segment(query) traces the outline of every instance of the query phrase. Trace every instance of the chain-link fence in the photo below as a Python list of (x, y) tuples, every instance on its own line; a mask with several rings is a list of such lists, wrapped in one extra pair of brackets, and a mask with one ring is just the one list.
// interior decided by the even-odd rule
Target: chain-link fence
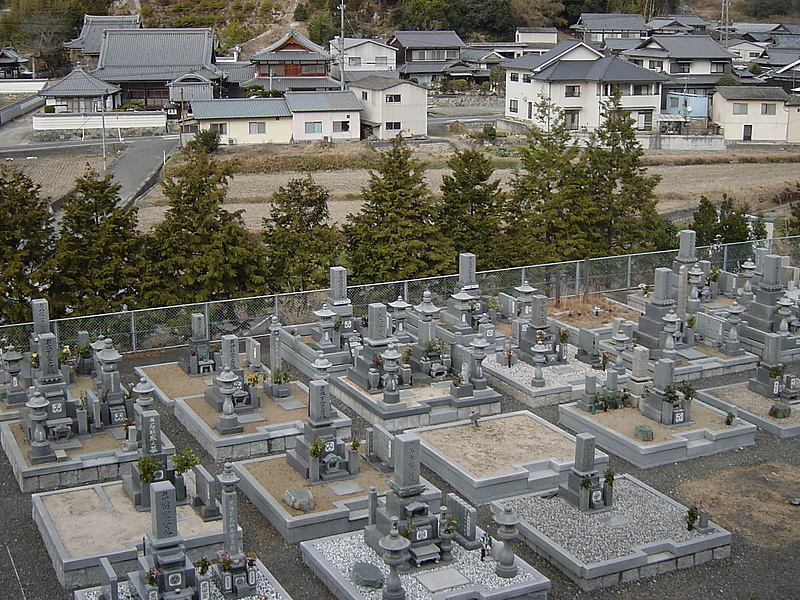
[[(191, 333), (190, 315), (197, 312), (205, 315), (212, 339), (219, 339), (220, 335), (254, 336), (266, 334), (271, 315), (277, 315), (284, 325), (296, 325), (314, 320), (312, 311), (319, 309), (328, 297), (328, 289), (271, 295), (87, 316), (54, 319), (50, 324), (61, 345), (76, 345), (79, 331), (88, 331), (91, 340), (100, 335), (110, 336), (121, 353), (185, 346)], [(482, 294), (495, 297), (499, 293), (514, 294), (514, 288), (526, 282), (551, 298), (591, 293), (613, 292), (636, 288), (641, 282), (652, 286), (655, 268), (672, 266), (678, 250), (616, 256), (480, 272), (477, 277)], [(354, 286), (347, 289), (356, 316), (366, 316), (369, 303), (388, 303), (401, 298), (413, 304), (420, 303), (424, 291), (431, 290), (434, 303), (443, 305), (448, 297), (457, 290), (458, 275)], [(768, 240), (716, 245), (697, 248), (697, 257), (723, 270), (737, 272), (741, 263), (754, 256), (756, 248), (762, 247), (773, 253), (790, 256), (793, 263), (800, 258), (800, 236)], [(0, 326), (0, 337), (20, 348), (25, 348), (33, 329), (32, 322)]]

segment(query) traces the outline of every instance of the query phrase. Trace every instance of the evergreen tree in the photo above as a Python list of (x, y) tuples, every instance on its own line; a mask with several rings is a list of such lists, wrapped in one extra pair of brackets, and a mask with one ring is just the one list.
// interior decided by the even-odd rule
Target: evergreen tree
[(87, 169), (84, 175), (76, 180), (76, 189), (64, 202), (60, 233), (50, 266), (52, 270), (51, 301), (56, 313), (95, 314), (133, 307), (139, 294), (139, 279), (141, 271), (141, 248), (140, 237), (137, 233), (137, 209), (128, 211), (117, 206), (119, 185), (112, 182), (110, 173), (100, 178), (93, 169)]
[(522, 169), (516, 174), (512, 182), (512, 200), (507, 203), (505, 212), (506, 232), (500, 241), (504, 266), (576, 259), (592, 254), (597, 243), (594, 225), (597, 216), (593, 207), (585, 201), (591, 184), (582, 178), (577, 163), (579, 149), (572, 140), (561, 110), (544, 97), (540, 97), (535, 106), (536, 123), (529, 130), (527, 146), (521, 150)]
[(53, 234), (48, 208), (48, 199), (40, 197), (38, 186), (19, 170), (0, 166), (0, 283), (0, 322), (26, 322), (30, 320), (30, 300), (42, 295), (47, 287), (47, 276), (44, 264), (52, 250)]
[(443, 177), (439, 222), (442, 237), (451, 238), (455, 253), (473, 252), (478, 255), (484, 268), (497, 268), (502, 265), (501, 257), (497, 256), (495, 241), (501, 234), (505, 195), (500, 189), (500, 181), (490, 181), (494, 171), (491, 158), (477, 149), (457, 150), (447, 164), (452, 170), (452, 174)]
[(230, 212), (222, 208), (232, 167), (229, 163), (218, 163), (210, 154), (195, 146), (188, 146), (184, 153), (185, 160), (162, 184), (170, 205), (163, 221), (154, 228), (150, 241), (149, 256), (150, 268), (143, 286), (145, 299), (150, 306), (197, 302), (227, 298), (263, 292), (265, 280), (263, 274), (265, 265), (263, 245), (245, 229), (240, 211)]
[(768, 235), (767, 227), (762, 214), (760, 212), (756, 221), (752, 225), (750, 235), (750, 239), (755, 240), (762, 240), (767, 239)]
[(329, 216), (328, 204), (329, 192), (323, 187), (316, 184), (309, 176), (290, 180), (286, 186), (279, 187), (273, 195), (270, 217), (263, 221), (267, 259), (266, 282), (272, 291), (284, 292), (308, 289), (324, 286), (328, 282), (329, 268), (336, 265), (342, 248), (341, 234), (327, 223)]
[(715, 205), (705, 196), (701, 196), (697, 210), (693, 214), (693, 219), (690, 226), (696, 233), (696, 242), (697, 246), (707, 246), (716, 242), (716, 237), (719, 233), (719, 217)]
[(440, 238), (435, 217), (436, 211), (432, 197), (424, 181), (424, 163), (412, 157), (411, 149), (405, 147), (399, 136), (392, 140), (390, 148), (379, 156), (376, 169), (370, 172), (370, 182), (361, 192), (363, 203), (360, 213), (348, 215), (345, 232), (348, 255), (356, 280), (363, 282), (372, 282), (433, 276), (452, 271), (454, 264), (454, 252), (448, 240)]
[(749, 210), (749, 206), (745, 203), (736, 204), (733, 199), (723, 193), (723, 200), (720, 205), (719, 214), (719, 234), (721, 243), (734, 243), (746, 241), (750, 239), (750, 229), (747, 217)]
[(790, 215), (786, 223), (786, 235), (791, 236), (800, 235), (800, 202), (795, 202), (790, 205)]
[(583, 179), (590, 183), (591, 202), (599, 218), (595, 225), (599, 232), (602, 243), (599, 249), (602, 254), (610, 255), (653, 250), (652, 227), (658, 228), (660, 223), (656, 209), (657, 202), (654, 190), (660, 180), (660, 176), (648, 174), (640, 160), (643, 151), (637, 139), (633, 121), (628, 112), (622, 108), (620, 95), (617, 91), (603, 107), (601, 124), (592, 134), (581, 160)]

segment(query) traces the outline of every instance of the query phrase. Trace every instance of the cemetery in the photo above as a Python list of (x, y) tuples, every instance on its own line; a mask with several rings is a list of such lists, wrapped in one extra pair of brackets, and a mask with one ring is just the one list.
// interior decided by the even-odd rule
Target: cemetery
[[(330, 269), (330, 287), (260, 319), (262, 336), (241, 338), (226, 331), (213, 340), (206, 310), (185, 310), (187, 345), (128, 367), (107, 331), (67, 335), (50, 321), (47, 301), (35, 299), (25, 348), (3, 342), (0, 367), (0, 440), (20, 490), (32, 494), (32, 514), (59, 583), (79, 600), (290, 600), (284, 572), (270, 573), (270, 557), (244, 551), (248, 523), (239, 523), (238, 490), (247, 498), (248, 510), (286, 544), (299, 544), (298, 558), (336, 598), (379, 600), (547, 599), (553, 583), (514, 551), (542, 556), (584, 591), (616, 586), (724, 559), (731, 554), (731, 514), (748, 510), (733, 495), (747, 496), (735, 475), (718, 472), (724, 506), (695, 480), (674, 489), (686, 506), (630, 475), (613, 471), (619, 457), (644, 470), (745, 449), (758, 443), (787, 444), (800, 434), (800, 387), (795, 368), (800, 340), (798, 273), (787, 258), (760, 248), (719, 270), (712, 251), (699, 255), (692, 230), (684, 230), (671, 266), (652, 267), (648, 284), (595, 296), (569, 296), (556, 275), (545, 279), (524, 268), (515, 282), (480, 279), (474, 254), (460, 254), (458, 275), (435, 282), (400, 282), (383, 290), (348, 286), (346, 268)], [(161, 432), (166, 418), (190, 444), (181, 450)], [(797, 518), (784, 498), (768, 506), (779, 518)], [(774, 462), (766, 480), (790, 466)], [(708, 387), (704, 380), (723, 375), (722, 386)]]
[[(528, 411), (519, 411), (483, 418), (476, 422), (463, 421), (412, 430), (422, 440), (422, 463), (441, 477), (469, 502), (476, 506), (495, 500), (523, 494), (548, 491), (557, 488), (573, 465), (574, 449), (574, 437)], [(599, 467), (606, 467), (610, 458), (598, 449), (595, 459)]]

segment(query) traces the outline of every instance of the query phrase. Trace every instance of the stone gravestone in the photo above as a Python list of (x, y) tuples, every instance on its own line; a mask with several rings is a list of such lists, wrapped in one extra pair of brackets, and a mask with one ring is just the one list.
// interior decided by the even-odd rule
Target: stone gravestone
[(330, 284), (330, 304), (333, 306), (339, 306), (349, 304), (350, 302), (347, 296), (347, 272), (346, 267), (336, 266), (330, 268), (329, 272)]
[(594, 471), (595, 461), (595, 437), (587, 433), (580, 433), (576, 436), (575, 445), (575, 469), (582, 473)]
[(257, 372), (261, 370), (262, 363), (261, 360), (261, 344), (255, 339), (251, 337), (245, 338), (246, 352), (246, 358), (247, 364), (251, 371)]
[(138, 417), (138, 426), (141, 433), (142, 449), (143, 454), (158, 455), (162, 453), (162, 447), (160, 420), (160, 416), (158, 412), (154, 410), (142, 410), (136, 405), (135, 410)]
[(421, 439), (414, 433), (405, 433), (394, 436), (393, 447), (394, 479), (388, 482), (393, 491), (400, 497), (419, 494), (423, 486), (420, 483)]
[(179, 536), (176, 506), (176, 494), (174, 486), (168, 481), (160, 481), (150, 484), (151, 504), (151, 535), (154, 546), (159, 547), (174, 545), (179, 542)]
[(50, 332), (49, 304), (46, 299), (35, 299), (31, 301), (33, 321), (33, 335), (39, 335)]
[(309, 414), (309, 419), (317, 426), (327, 425), (331, 422), (332, 414), (331, 402), (328, 383), (320, 380), (313, 380), (308, 383), (309, 393), (309, 402), (308, 406)]
[(457, 519), (456, 524), (456, 536), (460, 544), (468, 550), (476, 549), (480, 547), (481, 543), (477, 536), (477, 510), (471, 506), (458, 496), (452, 493), (447, 493), (445, 500), (445, 505), (449, 513)]
[(678, 263), (687, 264), (696, 262), (696, 231), (689, 229), (679, 231), (679, 251), (676, 260)]
[(239, 340), (237, 336), (229, 334), (221, 336), (221, 349), (222, 363), (221, 367), (229, 366), (232, 371), (236, 372), (240, 369), (239, 362)]
[(459, 256), (459, 277), (456, 289), (467, 292), (474, 296), (479, 287), (476, 278), (476, 255), (472, 253), (461, 253)]
[(367, 337), (369, 341), (383, 344), (388, 337), (388, 318), (387, 307), (381, 303), (372, 303), (368, 305), (368, 330)]
[(222, 517), (219, 504), (216, 498), (216, 479), (210, 474), (206, 468), (198, 464), (193, 467), (193, 472), (195, 476), (195, 486), (196, 492), (193, 502), (193, 506), (203, 520), (208, 521), (218, 520)]
[(208, 340), (209, 335), (205, 317), (205, 315), (201, 313), (191, 313), (191, 334), (192, 340), (198, 342)]
[(599, 476), (595, 466), (595, 437), (587, 433), (579, 433), (575, 439), (575, 454), (574, 465), (567, 473), (566, 483), (560, 483), (558, 495), (583, 512), (602, 508), (606, 505), (602, 489), (599, 482)]
[(381, 426), (376, 424), (366, 430), (367, 448), (366, 452), (367, 458), (372, 465), (385, 474), (392, 472), (392, 441), (394, 436)]
[(547, 306), (548, 300), (547, 296), (541, 295), (532, 295), (532, 305), (531, 324), (534, 329), (543, 329), (548, 327), (547, 316)]

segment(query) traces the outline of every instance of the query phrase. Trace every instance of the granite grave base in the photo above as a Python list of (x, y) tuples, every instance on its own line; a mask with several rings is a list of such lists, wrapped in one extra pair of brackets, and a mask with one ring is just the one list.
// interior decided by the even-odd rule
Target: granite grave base
[[(673, 428), (672, 433), (674, 439), (661, 442), (651, 442), (645, 443), (609, 428), (591, 417), (593, 416), (577, 408), (576, 404), (559, 405), (559, 422), (573, 431), (589, 433), (595, 437), (599, 446), (643, 469), (674, 463), (702, 456), (707, 456), (755, 444), (756, 427), (748, 423), (740, 423), (715, 431), (705, 428), (689, 425)], [(694, 405), (699, 404), (720, 415), (720, 423), (725, 419), (725, 413), (695, 400)], [(646, 425), (651, 421), (642, 415), (641, 422)]]
[(687, 514), (687, 508), (629, 475), (616, 477), (613, 508), (592, 513), (582, 512), (562, 498), (541, 494), (513, 498), (493, 503), (492, 507), (496, 512), (509, 504), (523, 520), (518, 526), (521, 536), (529, 546), (587, 591), (621, 584), (699, 565), (714, 559), (724, 559), (730, 555), (731, 533), (710, 521), (707, 528), (688, 531), (683, 517)]
[[(740, 419), (756, 426), (782, 439), (800, 435), (800, 423), (784, 422), (787, 420), (765, 418), (717, 397), (715, 392), (738, 386), (724, 386), (717, 388), (711, 388), (698, 392), (698, 398), (707, 404), (725, 412), (732, 412)], [(764, 397), (765, 402), (770, 404), (779, 403), (779, 400), (770, 400)], [(794, 406), (790, 411), (800, 411), (800, 407)]]

